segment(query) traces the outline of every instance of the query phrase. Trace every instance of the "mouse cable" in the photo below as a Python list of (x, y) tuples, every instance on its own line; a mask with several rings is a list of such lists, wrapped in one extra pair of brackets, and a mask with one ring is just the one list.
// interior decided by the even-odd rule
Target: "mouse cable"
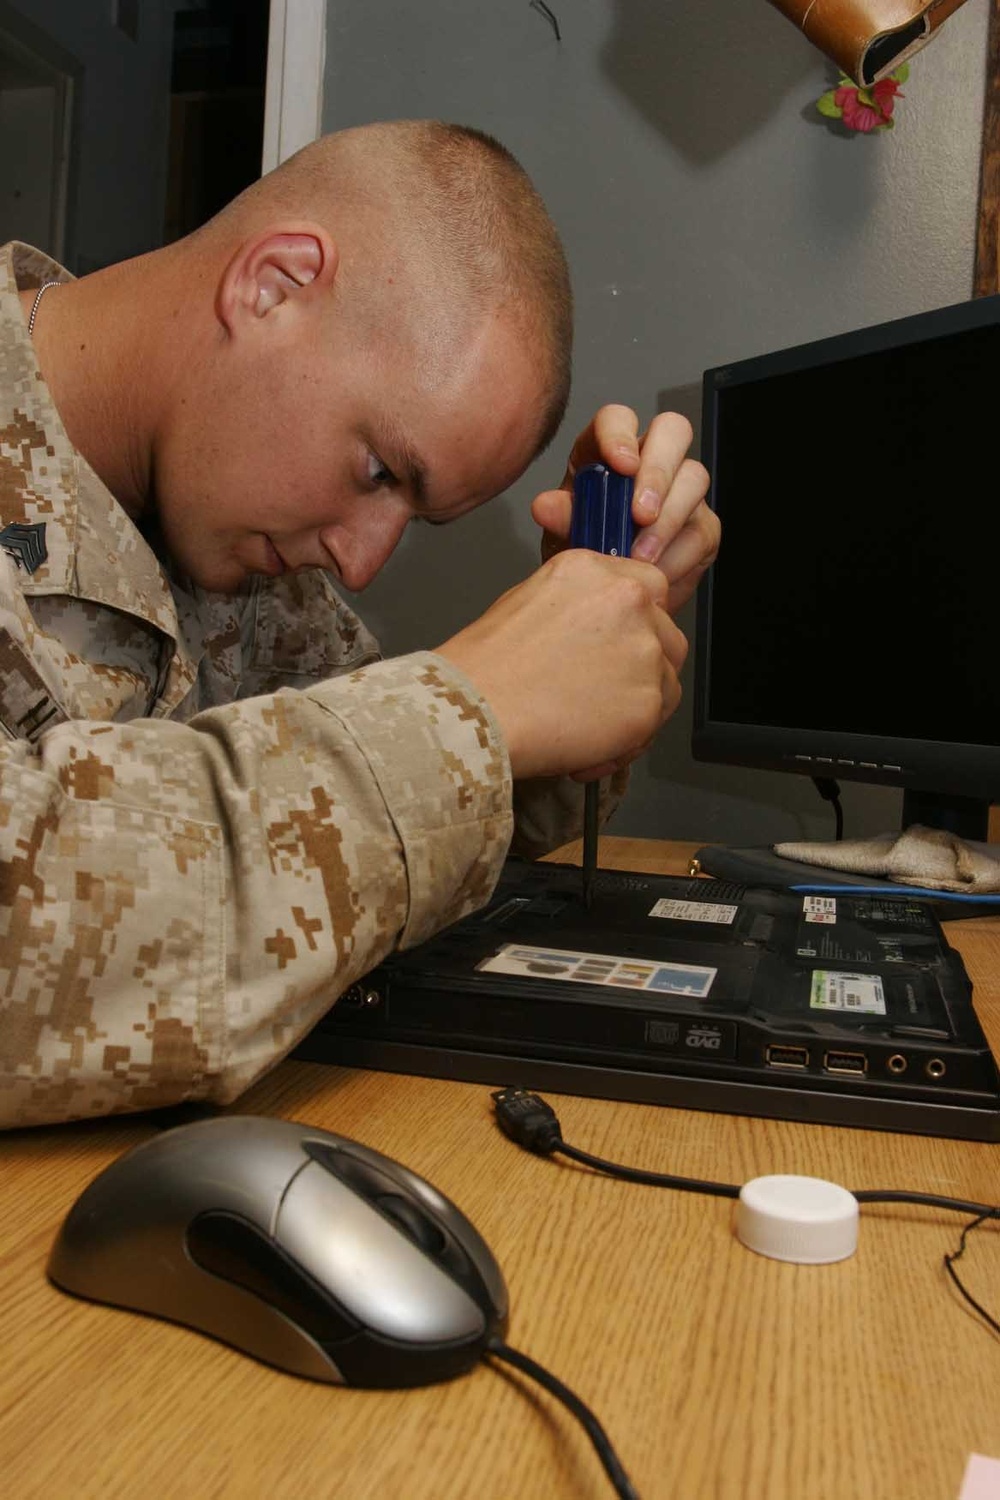
[(533, 1379), (561, 1401), (584, 1427), (613, 1486), (616, 1494), (624, 1500), (639, 1500), (638, 1494), (631, 1482), (605, 1430), (592, 1410), (567, 1386), (543, 1366), (497, 1337), (492, 1337), (487, 1346), (487, 1353), (497, 1359), (506, 1362)]
[[(597, 1171), (629, 1181), (729, 1198), (739, 1198), (741, 1186), (636, 1169), (593, 1156), (564, 1142), (556, 1112), (539, 1095), (520, 1088), (510, 1086), (492, 1093), (498, 1122), (506, 1135), (522, 1147), (540, 1155), (562, 1154)], [(1000, 1215), (1000, 1208), (971, 1201), (905, 1190), (873, 1189), (854, 1191), (853, 1196), (861, 1203), (903, 1203), (940, 1208), (986, 1218)]]

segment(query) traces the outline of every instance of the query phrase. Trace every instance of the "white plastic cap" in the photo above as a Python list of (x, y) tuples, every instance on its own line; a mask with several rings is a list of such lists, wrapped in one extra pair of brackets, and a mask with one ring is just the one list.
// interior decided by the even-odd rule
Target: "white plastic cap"
[(735, 1228), (738, 1239), (751, 1250), (771, 1258), (803, 1264), (831, 1263), (851, 1257), (858, 1245), (859, 1201), (845, 1188), (826, 1180), (796, 1175), (769, 1175), (751, 1180), (742, 1187), (737, 1204)]

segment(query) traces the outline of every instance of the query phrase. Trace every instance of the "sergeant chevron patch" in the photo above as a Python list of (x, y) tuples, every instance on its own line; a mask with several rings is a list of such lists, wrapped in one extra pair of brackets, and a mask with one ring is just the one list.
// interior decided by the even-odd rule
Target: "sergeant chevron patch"
[(14, 561), (18, 569), (33, 574), (41, 564), (45, 562), (48, 556), (45, 541), (46, 522), (32, 524), (12, 523), (0, 530), (0, 546)]

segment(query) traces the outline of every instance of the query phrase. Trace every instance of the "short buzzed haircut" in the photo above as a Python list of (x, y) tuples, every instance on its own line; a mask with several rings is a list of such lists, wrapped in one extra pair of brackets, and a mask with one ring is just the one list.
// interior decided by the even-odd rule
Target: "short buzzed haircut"
[(540, 381), (545, 391), (536, 452), (541, 452), (553, 438), (565, 414), (571, 383), (573, 306), (568, 267), (558, 233), (531, 179), (508, 149), (490, 135), (470, 127), (431, 120), (406, 120), (363, 125), (319, 138), (246, 190), (219, 216), (217, 222), (276, 210), (325, 219), (336, 238), (337, 220), (347, 213), (389, 229), (404, 251), (435, 267), (474, 310), (500, 309), (540, 351)]

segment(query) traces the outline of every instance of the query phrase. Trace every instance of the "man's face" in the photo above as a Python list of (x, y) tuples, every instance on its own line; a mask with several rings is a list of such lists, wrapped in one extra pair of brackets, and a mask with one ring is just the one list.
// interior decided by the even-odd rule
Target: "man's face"
[(353, 341), (334, 323), (290, 305), (272, 312), (238, 342), (221, 345), (218, 356), (196, 373), (155, 449), (154, 479), (159, 518), (168, 549), (183, 571), (204, 588), (228, 593), (241, 587), (250, 576), (317, 566), (330, 571), (352, 591), (363, 589), (385, 563), (411, 519), (439, 524), (455, 519), (513, 483), (532, 458), (541, 417), (542, 392), (527, 340), (492, 314), (456, 335), (453, 328), (419, 338), (394, 329)]

